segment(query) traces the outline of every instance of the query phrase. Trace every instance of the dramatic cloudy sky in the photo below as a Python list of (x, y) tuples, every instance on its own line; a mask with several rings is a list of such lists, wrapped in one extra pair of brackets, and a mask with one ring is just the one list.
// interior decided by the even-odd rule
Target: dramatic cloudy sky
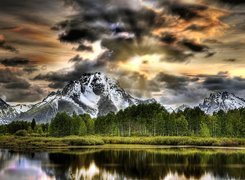
[(198, 103), (212, 91), (227, 91), (235, 93), (241, 97), (245, 98), (245, 4), (244, 0), (27, 0), (23, 1), (17, 0), (0, 0), (0, 97), (10, 103), (35, 102), (41, 100), (50, 92), (63, 87), (68, 81), (77, 79), (85, 72), (101, 71), (118, 80), (123, 88), (135, 96), (143, 98), (153, 97), (159, 100), (164, 105), (176, 106), (184, 103), (194, 105)]

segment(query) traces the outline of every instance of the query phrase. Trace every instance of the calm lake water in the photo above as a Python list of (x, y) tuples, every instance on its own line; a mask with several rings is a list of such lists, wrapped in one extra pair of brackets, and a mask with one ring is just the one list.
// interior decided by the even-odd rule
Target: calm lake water
[(90, 149), (70, 150), (65, 152), (53, 153), (55, 152), (31, 153), (16, 153), (6, 150), (0, 150), (0, 180), (40, 180), (57, 179), (61, 180), (72, 179), (104, 179), (108, 180), (113, 179), (168, 179), (166, 180), (186, 179), (245, 179), (245, 155), (244, 151), (230, 150), (215, 150), (179, 149), (155, 149), (151, 148), (135, 149), (108, 149), (88, 148)]

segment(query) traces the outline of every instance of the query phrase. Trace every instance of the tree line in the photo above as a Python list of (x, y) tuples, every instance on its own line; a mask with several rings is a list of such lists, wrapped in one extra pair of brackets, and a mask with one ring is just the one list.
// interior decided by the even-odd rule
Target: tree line
[(95, 132), (99, 134), (105, 135), (128, 136), (193, 136), (216, 137), (245, 137), (245, 108), (238, 109), (227, 111), (229, 112), (220, 111), (212, 115), (208, 115), (203, 112), (199, 107), (192, 108), (188, 108), (183, 111), (181, 111), (170, 113), (165, 110), (160, 104), (155, 103), (151, 104), (141, 104), (137, 106), (132, 106), (124, 110), (120, 110), (117, 114), (111, 113), (105, 116), (99, 117), (95, 120)]
[(115, 136), (191, 136), (214, 137), (245, 137), (245, 108), (238, 109), (227, 111), (229, 112), (220, 111), (211, 115), (207, 115), (198, 107), (192, 109), (188, 108), (183, 111), (180, 111), (171, 113), (167, 112), (165, 108), (155, 102), (151, 104), (142, 104), (129, 107), (116, 113), (110, 113), (104, 116), (101, 116), (93, 119), (88, 114), (78, 115), (74, 113), (71, 117), (66, 112), (58, 113), (52, 120), (50, 124), (36, 124), (34, 119), (32, 122), (15, 121), (7, 125), (0, 126), (0, 134), (8, 133), (10, 134), (14, 134), (19, 130), (25, 130), (25, 131), (39, 134), (43, 134), (56, 137), (60, 137), (72, 135), (79, 135), (79, 136), (96, 134), (100, 135)]
[(49, 125), (48, 123), (44, 124), (37, 124), (34, 118), (31, 122), (23, 121), (14, 121), (8, 124), (4, 125), (0, 125), (0, 134), (14, 134), (22, 136), (29, 134), (36, 135), (38, 136), (47, 134), (49, 129)]

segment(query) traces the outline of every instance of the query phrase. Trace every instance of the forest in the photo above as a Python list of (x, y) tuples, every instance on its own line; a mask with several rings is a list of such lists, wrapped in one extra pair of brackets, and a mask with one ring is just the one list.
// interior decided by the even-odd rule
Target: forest
[(170, 113), (165, 110), (160, 104), (155, 103), (151, 104), (141, 104), (136, 106), (132, 106), (116, 113), (110, 113), (105, 116), (101, 116), (96, 118), (91, 118), (88, 114), (78, 115), (74, 113), (71, 117), (65, 112), (58, 113), (52, 120), (50, 124), (37, 124), (34, 118), (32, 122), (18, 121), (11, 122), (10, 124), (0, 126), (0, 134), (14, 134), (20, 136), (32, 135), (35, 136), (42, 136), (61, 137), (73, 135), (81, 136), (90, 135), (115, 136), (129, 137), (134, 136), (175, 136), (220, 137), (230, 137), (245, 138), (245, 108), (227, 111), (229, 112), (220, 111), (211, 115), (206, 114), (197, 107), (192, 109), (188, 108), (183, 111), (181, 111)]

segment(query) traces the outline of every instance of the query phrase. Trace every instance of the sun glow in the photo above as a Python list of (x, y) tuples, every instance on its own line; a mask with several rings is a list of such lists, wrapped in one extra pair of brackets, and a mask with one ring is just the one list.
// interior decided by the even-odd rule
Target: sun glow
[(149, 55), (139, 56), (135, 56), (127, 61), (119, 63), (119, 67), (125, 70), (129, 71), (138, 72), (147, 76), (148, 77), (153, 75), (154, 73), (152, 72), (158, 72), (159, 70), (163, 70), (163, 68), (158, 65), (162, 63), (161, 62), (162, 55), (156, 54), (147, 54)]

